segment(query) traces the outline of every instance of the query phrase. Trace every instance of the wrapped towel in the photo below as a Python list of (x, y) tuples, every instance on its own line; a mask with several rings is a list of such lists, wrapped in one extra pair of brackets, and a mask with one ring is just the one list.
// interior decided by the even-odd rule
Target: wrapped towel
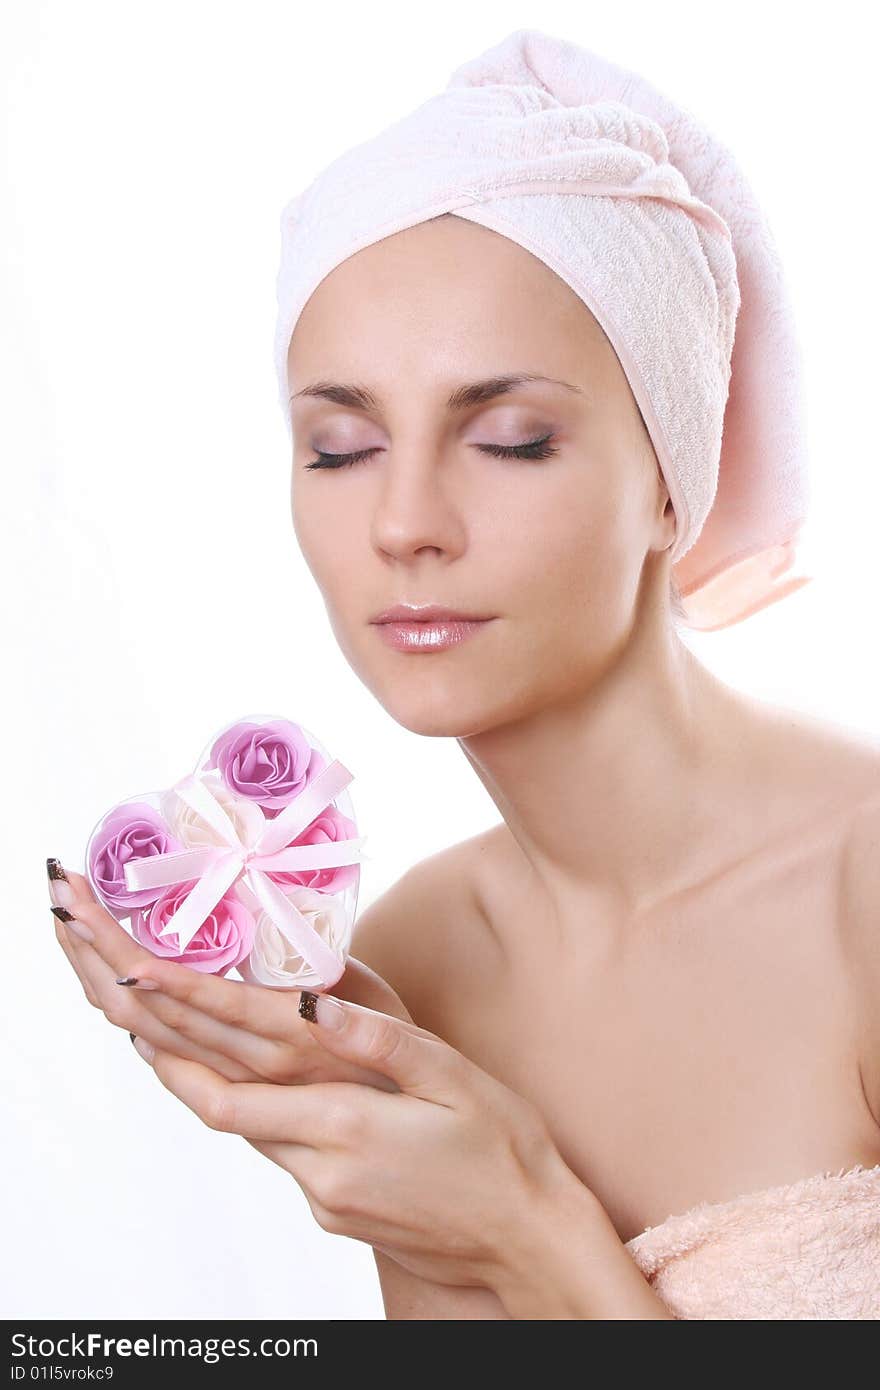
[(626, 1247), (645, 1277), (678, 1319), (689, 1320), (880, 1319), (880, 1164), (867, 1168), (858, 1162), (852, 1168), (816, 1174), (791, 1183), (744, 1194), (726, 1202), (705, 1202), (649, 1228), (627, 1242)]
[(274, 362), (285, 420), (291, 430), (286, 358), (293, 330), (310, 295), (335, 266), (360, 249), (417, 223), (450, 212), (505, 235), (542, 260), (578, 294), (598, 321), (619, 358), (652, 441), (677, 516), (672, 564), (688, 626), (704, 630), (728, 626), (809, 582), (811, 576), (791, 573), (808, 500), (801, 362), (780, 265), (769, 227), (732, 156), (697, 120), (640, 77), (573, 43), (524, 28), (453, 72), (447, 88), (381, 133), (338, 157), (282, 211)]

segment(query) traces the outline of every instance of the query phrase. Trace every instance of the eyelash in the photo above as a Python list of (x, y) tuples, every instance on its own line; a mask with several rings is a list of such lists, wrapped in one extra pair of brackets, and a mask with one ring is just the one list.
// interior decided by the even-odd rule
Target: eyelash
[[(552, 442), (554, 438), (552, 433), (542, 438), (519, 446), (491, 445), (476, 445), (478, 449), (495, 457), (506, 459), (511, 458), (531, 460), (545, 459), (557, 453), (558, 449)], [(346, 454), (333, 454), (317, 451), (318, 458), (304, 466), (309, 469), (325, 468), (332, 469), (348, 467), (369, 457), (379, 449), (368, 449)]]

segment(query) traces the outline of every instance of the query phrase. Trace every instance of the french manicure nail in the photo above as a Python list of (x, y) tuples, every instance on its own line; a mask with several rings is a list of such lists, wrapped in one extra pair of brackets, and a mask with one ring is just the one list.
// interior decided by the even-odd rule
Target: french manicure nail
[(56, 858), (51, 857), (46, 859), (47, 874), (49, 882), (49, 893), (51, 901), (56, 905), (70, 907), (73, 902), (73, 891), (61, 862)]
[(152, 980), (142, 977), (118, 977), (115, 982), (119, 985), (129, 986), (144, 989), (158, 989), (158, 984)]
[(315, 993), (303, 990), (301, 994), (299, 1013), (305, 1019), (330, 1029), (341, 1029), (345, 1020), (345, 1005), (332, 995)]
[(309, 1021), (316, 1022), (315, 1006), (317, 999), (317, 995), (312, 992), (306, 990), (302, 990), (298, 1011), (301, 1017)]
[(68, 930), (85, 941), (90, 942), (94, 940), (94, 933), (86, 925), (79, 921), (64, 907), (52, 906), (50, 909), (57, 919), (63, 922)]
[(141, 1037), (133, 1035), (132, 1040), (135, 1050), (148, 1062), (152, 1061), (155, 1051), (154, 1047)]

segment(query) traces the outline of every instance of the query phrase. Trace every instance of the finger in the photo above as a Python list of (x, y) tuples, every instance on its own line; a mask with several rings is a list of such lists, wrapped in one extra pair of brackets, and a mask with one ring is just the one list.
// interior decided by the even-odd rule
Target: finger
[(334, 1214), (320, 1197), (322, 1193), (332, 1200), (335, 1177), (332, 1157), (325, 1152), (297, 1143), (274, 1141), (258, 1141), (248, 1139), (248, 1143), (258, 1152), (289, 1174), (299, 1186), (317, 1223), (326, 1230), (336, 1229)]
[[(86, 878), (72, 870), (65, 869), (72, 897), (68, 910), (78, 922), (84, 923), (92, 933), (91, 949), (115, 972), (114, 978), (143, 975), (149, 977), (149, 968), (157, 958), (137, 942), (96, 899)], [(186, 970), (182, 965), (175, 969)]]
[(148, 1059), (161, 1083), (213, 1130), (238, 1134), (250, 1140), (291, 1142), (325, 1150), (336, 1150), (350, 1144), (353, 1134), (365, 1125), (380, 1107), (395, 1103), (398, 1097), (358, 1083), (334, 1082), (286, 1086), (263, 1082), (231, 1082), (206, 1065), (157, 1048)]
[[(183, 1046), (184, 1039), (211, 1055), (221, 1055), (239, 1064), (249, 1077), (281, 1084), (295, 1084), (316, 1080), (334, 1079), (356, 1081), (386, 1089), (394, 1088), (389, 1079), (354, 1063), (332, 1057), (314, 1039), (290, 1001), (288, 1007), (295, 1017), (294, 1041), (287, 1043), (264, 1037), (265, 1026), (253, 1008), (253, 1033), (220, 1021), (159, 989), (138, 995), (144, 1009), (154, 1018), (165, 1024), (178, 1039), (175, 1044), (142, 1026), (137, 1030), (150, 1041), (179, 1055), (200, 1056)], [(273, 992), (265, 988), (246, 986), (208, 976), (196, 976), (194, 995), (210, 994), (210, 985), (219, 984), (228, 989), (255, 989), (269, 1011), (275, 1001)], [(119, 993), (128, 993), (127, 987), (122, 987), (114, 980), (110, 988)]]
[[(115, 973), (114, 978), (133, 978), (152, 981), (165, 996), (213, 1018), (217, 1023), (266, 1038), (309, 1045), (310, 1036), (298, 1014), (299, 991), (270, 989), (201, 972), (156, 955), (140, 946), (96, 900), (85, 877), (67, 870), (74, 898), (70, 911), (94, 932), (93, 948)], [(231, 1045), (234, 1041), (227, 1033), (226, 1040)], [(219, 1045), (220, 1036), (216, 1033), (214, 1039)], [(190, 1026), (196, 1021), (189, 1015)]]
[[(298, 1049), (221, 1022), (204, 1012), (165, 994), (161, 989), (145, 995), (145, 1006), (151, 1014), (179, 1036), (203, 1049), (218, 1053), (236, 1061), (256, 1077), (278, 1082), (290, 1082), (305, 1069), (309, 1057), (313, 1057), (316, 1050), (310, 1040), (301, 1039)], [(181, 1052), (179, 1047), (171, 1050)]]
[[(290, 1082), (309, 1075), (319, 1059), (327, 1070), (327, 1054), (316, 1042), (298, 1012), (301, 990), (269, 988), (199, 972), (156, 958), (148, 965), (149, 977), (159, 986), (144, 997), (145, 1007), (177, 1033), (204, 1047), (234, 1058), (256, 1075), (278, 1082)], [(341, 1078), (377, 1083), (377, 1075), (357, 1066), (340, 1062), (338, 1068)]]
[[(314, 1055), (316, 1045), (295, 1010), (300, 998), (268, 998), (270, 991), (198, 972), (171, 961), (162, 960), (140, 946), (96, 899), (85, 876), (66, 871), (74, 900), (69, 910), (94, 933), (94, 940), (80, 952), (81, 971), (89, 978), (91, 990), (107, 1013), (117, 1017), (122, 1003), (112, 996), (121, 989), (132, 989), (117, 982), (122, 979), (150, 981), (160, 987), (139, 999), (139, 1004), (165, 1025), (165, 1029), (143, 1029), (139, 1013), (137, 1030), (155, 1044), (191, 1056), (189, 1049), (171, 1044), (169, 1029), (206, 1050), (232, 1058), (250, 1074), (266, 1077), (289, 1076), (291, 1057), (272, 1039), (266, 1039), (265, 1017), (271, 1012), (278, 1030), (298, 1040), (300, 1049)], [(250, 993), (246, 1002), (238, 997), (244, 988)]]
[(143, 1020), (138, 1027), (129, 1029), (135, 1043), (139, 1040), (167, 1055), (178, 1056), (189, 1063), (209, 1068), (230, 1083), (249, 1083), (261, 1080), (260, 1076), (236, 1060), (221, 1053), (201, 1048), (176, 1034), (149, 1017)]
[[(268, 988), (196, 971), (144, 949), (96, 899), (85, 876), (66, 870), (74, 900), (69, 910), (94, 933), (93, 949), (115, 973), (114, 978), (146, 979), (156, 984), (163, 994), (213, 1018), (220, 1024), (279, 1042), (293, 1043), (311, 1049), (313, 1041), (299, 1014), (300, 990)], [(356, 996), (379, 1006), (391, 1004), (389, 987), (380, 977), (360, 962), (351, 958), (333, 992), (343, 997)], [(231, 1051), (246, 1044), (226, 1034), (226, 1044)], [(220, 1033), (207, 1040), (222, 1046)], [(395, 997), (394, 1001), (403, 1013), (405, 1007)], [(189, 1015), (189, 1026), (196, 1027), (196, 1020)], [(249, 1064), (256, 1064), (256, 1058), (248, 1058)], [(160, 1017), (162, 1007), (155, 1000)]]
[(56, 935), (88, 994), (91, 1003), (103, 1011), (110, 1022), (131, 1032), (133, 1022), (139, 1026), (147, 1015), (143, 1006), (144, 995), (135, 998), (121, 991), (113, 971), (91, 945), (74, 936), (65, 940), (66, 924), (57, 923)]
[(279, 1042), (292, 1043), (311, 1049), (312, 1038), (298, 1012), (301, 991), (297, 989), (281, 989), (252, 984), (193, 970), (170, 961), (154, 957), (144, 969), (163, 995), (187, 1009), (208, 1017), (225, 1028)]
[[(146, 997), (146, 1006), (182, 1035), (236, 1059), (265, 1078), (280, 1083), (313, 1076), (317, 1063), (326, 1074), (329, 1059), (299, 1013), (302, 990), (265, 987), (199, 972), (158, 959), (149, 965), (149, 976), (159, 986)], [(369, 1069), (340, 1059), (337, 1068), (339, 1079), (382, 1085), (385, 1080)]]
[(74, 939), (69, 936), (65, 927), (59, 920), (55, 918), (55, 936), (79, 980), (88, 1001), (94, 1007), (100, 1007), (99, 1002), (85, 971), (78, 961), (74, 945)]
[[(288, 1173), (297, 1183), (304, 1195), (314, 1218), (325, 1230), (337, 1229), (337, 1213), (331, 1209), (331, 1204), (338, 1204), (341, 1170), (335, 1155), (301, 1144), (271, 1140), (261, 1141), (249, 1139), (248, 1143), (258, 1152)], [(349, 1208), (345, 1218), (346, 1227), (345, 1234), (355, 1238), (368, 1239), (381, 1224), (374, 1219), (364, 1224)], [(382, 1223), (383, 1236), (388, 1228)], [(390, 1239), (394, 1232), (387, 1232)]]
[[(302, 1145), (276, 1141), (248, 1141), (253, 1148), (292, 1176), (302, 1190), (315, 1219), (325, 1230), (345, 1234), (348, 1238), (362, 1240), (396, 1258), (391, 1242), (400, 1241), (401, 1231), (399, 1220), (388, 1222), (374, 1211), (359, 1213), (344, 1195), (347, 1164), (324, 1152)], [(377, 1244), (380, 1240), (388, 1245)]]
[(401, 999), (387, 982), (367, 965), (353, 956), (346, 959), (345, 971), (329, 992), (335, 996), (413, 1022), (412, 1017)]
[(305, 1191), (307, 1180), (307, 1173), (311, 1173), (307, 1159), (317, 1156), (320, 1162), (326, 1161), (325, 1157), (310, 1146), (290, 1141), (262, 1140), (247, 1138), (246, 1142), (256, 1151), (289, 1173)]
[(114, 972), (90, 945), (77, 936), (69, 934), (69, 923), (63, 923), (61, 936), (56, 927), (56, 938), (66, 947), (68, 956), (84, 986), (88, 988), (90, 1000), (106, 1012), (113, 1004), (120, 988), (115, 982)]
[[(323, 1055), (323, 1070), (327, 1072), (327, 1058), (298, 1013), (300, 990), (271, 989), (204, 973), (159, 957), (141, 947), (97, 901), (86, 878), (70, 870), (66, 870), (74, 900), (69, 910), (95, 934), (92, 943), (77, 943), (77, 959), (99, 1004), (110, 1021), (147, 1039), (156, 1046), (191, 1059), (206, 1057), (225, 1075), (289, 1082), (306, 1075)], [(374, 1086), (383, 1082), (373, 1071), (340, 1061), (336, 1068), (341, 1079), (357, 1080)], [(157, 987), (149, 992), (116, 982), (123, 978), (152, 981)], [(138, 995), (137, 1003), (115, 998), (121, 995)]]
[(396, 1018), (331, 996), (304, 991), (302, 1004), (310, 1027), (323, 1046), (338, 1056), (344, 1057), (392, 1078), (406, 1094), (450, 1106), (460, 1099), (464, 1086), (479, 1087), (484, 1074), (459, 1052), (433, 1033)]
[(80, 980), (89, 1003), (103, 1013), (108, 1022), (122, 1030), (147, 1040), (151, 1045), (163, 1048), (214, 1067), (230, 1080), (261, 1080), (262, 1075), (223, 1053), (194, 1044), (157, 1018), (145, 1002), (153, 996), (122, 989), (116, 982), (112, 972), (90, 946), (76, 938), (72, 942), (64, 940), (64, 926), (59, 922), (56, 926), (56, 936)]

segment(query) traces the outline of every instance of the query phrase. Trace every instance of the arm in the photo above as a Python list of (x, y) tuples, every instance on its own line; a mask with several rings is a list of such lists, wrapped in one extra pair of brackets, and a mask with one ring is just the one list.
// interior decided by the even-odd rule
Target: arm
[(458, 1287), (435, 1283), (418, 1277), (379, 1250), (373, 1249), (387, 1320), (481, 1320), (510, 1319), (498, 1295), (489, 1289), (478, 1287)]
[(508, 1246), (508, 1262), (499, 1274), (494, 1288), (456, 1287), (428, 1282), (415, 1276), (380, 1251), (374, 1250), (387, 1319), (421, 1320), (676, 1320), (674, 1315), (653, 1290), (621, 1241), (603, 1207), (568, 1169), (570, 1181), (562, 1184), (545, 1207), (537, 1203), (527, 1237)]
[(518, 1239), (508, 1248), (508, 1262), (498, 1278), (495, 1289), (512, 1318), (534, 1320), (677, 1320), (666, 1304), (656, 1294), (619, 1237), (605, 1209), (591, 1191), (581, 1183), (560, 1157), (560, 1168), (549, 1188), (530, 1205), (531, 1220), (517, 1232)]
[[(444, 1285), (416, 1275), (381, 1250), (373, 1248), (387, 1319), (437, 1319), (674, 1319), (625, 1248), (604, 1208), (552, 1147), (550, 1160), (514, 1207), (517, 1214), (489, 1287)], [(379, 975), (395, 990), (416, 1024), (443, 1035), (438, 1022), (436, 956), (429, 955), (445, 940), (441, 912), (465, 913), (469, 905), (451, 891), (451, 883), (466, 894), (466, 876), (451, 871), (450, 850), (416, 865), (358, 919), (351, 953)]]

